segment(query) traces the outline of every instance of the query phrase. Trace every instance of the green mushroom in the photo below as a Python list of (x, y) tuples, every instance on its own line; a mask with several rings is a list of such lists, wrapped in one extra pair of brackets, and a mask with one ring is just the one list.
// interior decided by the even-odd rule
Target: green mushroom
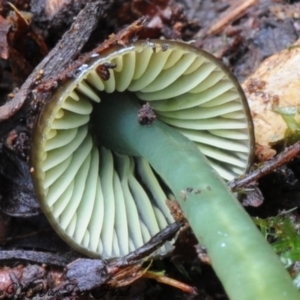
[[(136, 42), (124, 47), (114, 45), (100, 56), (92, 57), (87, 65), (83, 66), (77, 77), (59, 87), (42, 111), (34, 131), (32, 153), (33, 181), (42, 209), (55, 230), (71, 246), (85, 254), (94, 257), (111, 258), (123, 256), (141, 246), (162, 229), (174, 221), (166, 205), (166, 199), (175, 198), (181, 206), (198, 240), (206, 246), (214, 268), (232, 299), (295, 299), (296, 292), (292, 286), (288, 275), (271, 249), (220, 177), (229, 180), (246, 173), (252, 160), (254, 143), (252, 122), (245, 97), (237, 81), (218, 60), (205, 52), (183, 42), (154, 40)], [(265, 287), (250, 288), (247, 297), (241, 297), (246, 283), (254, 279), (253, 273), (245, 274), (250, 267), (260, 272), (260, 278), (274, 276), (272, 291)], [(171, 243), (167, 243), (157, 252), (163, 255), (172, 249)]]

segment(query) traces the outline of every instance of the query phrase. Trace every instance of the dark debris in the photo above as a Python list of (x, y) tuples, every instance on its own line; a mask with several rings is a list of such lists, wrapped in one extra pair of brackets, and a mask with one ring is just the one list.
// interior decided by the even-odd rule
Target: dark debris
[(150, 125), (156, 120), (156, 116), (155, 113), (153, 109), (148, 102), (145, 104), (143, 104), (138, 113), (138, 122), (142, 125)]

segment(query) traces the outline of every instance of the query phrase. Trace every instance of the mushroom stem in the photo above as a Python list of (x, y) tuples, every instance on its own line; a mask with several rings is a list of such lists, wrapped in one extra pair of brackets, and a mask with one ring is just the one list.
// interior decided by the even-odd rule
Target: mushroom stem
[[(94, 108), (93, 117), (93, 126), (97, 126), (97, 135), (105, 146), (125, 154), (130, 154), (146, 158), (172, 191), (180, 204), (199, 242), (207, 248), (213, 267), (225, 288), (231, 300), (250, 300), (255, 299), (266, 300), (299, 299), (299, 293), (293, 285), (289, 275), (270, 246), (264, 239), (248, 215), (224, 182), (212, 168), (207, 160), (192, 142), (172, 128), (156, 119), (150, 126), (143, 126), (136, 120), (140, 108), (138, 100), (134, 94), (124, 93), (102, 94), (103, 102)], [(106, 140), (101, 139), (106, 136)]]

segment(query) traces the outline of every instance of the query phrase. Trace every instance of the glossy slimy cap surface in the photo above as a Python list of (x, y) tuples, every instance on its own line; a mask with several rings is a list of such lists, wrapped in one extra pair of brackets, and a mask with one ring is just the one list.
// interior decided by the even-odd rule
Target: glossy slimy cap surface
[[(140, 41), (124, 47), (114, 46), (100, 56), (92, 58), (88, 64), (83, 66), (76, 78), (59, 87), (42, 111), (34, 131), (32, 151), (33, 181), (42, 208), (53, 227), (63, 239), (76, 249), (88, 255), (106, 258), (123, 256), (141, 246), (173, 220), (165, 202), (169, 192), (145, 159), (117, 153), (94, 141), (93, 132), (96, 128), (96, 117), (91, 125), (91, 114), (95, 105), (101, 106), (101, 93), (108, 93), (128, 91), (134, 93), (142, 102), (149, 102), (158, 119), (173, 127), (195, 143), (201, 152), (206, 155), (212, 166), (224, 179), (229, 180), (244, 173), (247, 169), (253, 153), (253, 132), (250, 114), (244, 95), (235, 79), (219, 61), (207, 53), (187, 44), (173, 41), (156, 41)], [(167, 243), (159, 252), (166, 253), (172, 246)]]

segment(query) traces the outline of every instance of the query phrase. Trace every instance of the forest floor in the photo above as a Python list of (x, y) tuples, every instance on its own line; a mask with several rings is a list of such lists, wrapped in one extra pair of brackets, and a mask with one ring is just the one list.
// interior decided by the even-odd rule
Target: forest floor
[[(33, 189), (28, 162), (30, 147), (32, 123), (36, 116), (29, 96), (40, 70), (34, 69), (57, 44), (64, 34), (76, 20), (76, 16), (85, 5), (97, 1), (21, 0), (11, 0), (12, 6), (3, 0), (0, 3), (0, 214), (0, 278), (0, 291), (4, 291), (11, 284), (18, 286), (26, 286), (26, 290), (21, 291), (22, 297), (30, 297), (28, 283), (40, 281), (49, 284), (58, 281), (66, 265), (82, 255), (74, 251), (59, 238), (40, 211)], [(90, 35), (72, 54), (66, 53), (62, 54), (62, 65), (66, 66), (75, 58), (99, 45), (113, 33), (117, 33), (141, 17), (146, 17), (147, 23), (136, 35), (140, 38), (152, 38), (179, 39), (186, 41), (193, 41), (193, 45), (209, 52), (221, 60), (235, 75), (241, 84), (257, 70), (265, 59), (290, 47), (300, 38), (300, 1), (268, 0), (198, 0), (109, 0), (102, 3), (103, 11)], [(94, 296), (103, 299), (185, 299), (226, 300), (227, 296), (209, 264), (199, 260), (193, 244), (178, 243), (178, 249), (169, 257), (152, 263), (151, 270), (164, 271), (167, 276), (177, 280), (174, 287), (151, 279), (141, 278), (121, 291), (115, 288), (94, 291)], [(266, 221), (264, 230), (274, 231), (274, 238), (269, 242), (276, 242), (277, 232), (273, 227), (277, 220), (280, 227), (285, 221), (270, 219), (291, 210), (286, 216), (290, 222), (290, 230), (297, 233), (300, 226), (299, 210), (300, 204), (300, 166), (299, 159), (294, 153), (289, 161), (281, 164), (257, 182), (264, 199), (259, 205), (245, 207), (252, 216), (257, 218), (257, 224), (262, 226), (264, 220), (274, 220), (272, 226)], [(188, 294), (181, 282), (197, 289), (198, 294)], [(256, 163), (262, 163), (266, 159), (260, 156), (262, 148), (256, 147)], [(280, 142), (273, 147), (278, 154), (283, 150), (286, 143)], [(48, 69), (50, 82), (55, 73), (63, 74), (63, 70)], [(92, 20), (84, 20), (87, 29), (91, 25)], [(90, 299), (91, 295), (85, 294), (79, 299)], [(43, 85), (42, 91), (47, 93), (47, 85)], [(11, 100), (14, 105), (4, 105)], [(296, 100), (296, 106), (300, 106), (300, 100)], [(54, 296), (46, 299), (59, 299)]]

